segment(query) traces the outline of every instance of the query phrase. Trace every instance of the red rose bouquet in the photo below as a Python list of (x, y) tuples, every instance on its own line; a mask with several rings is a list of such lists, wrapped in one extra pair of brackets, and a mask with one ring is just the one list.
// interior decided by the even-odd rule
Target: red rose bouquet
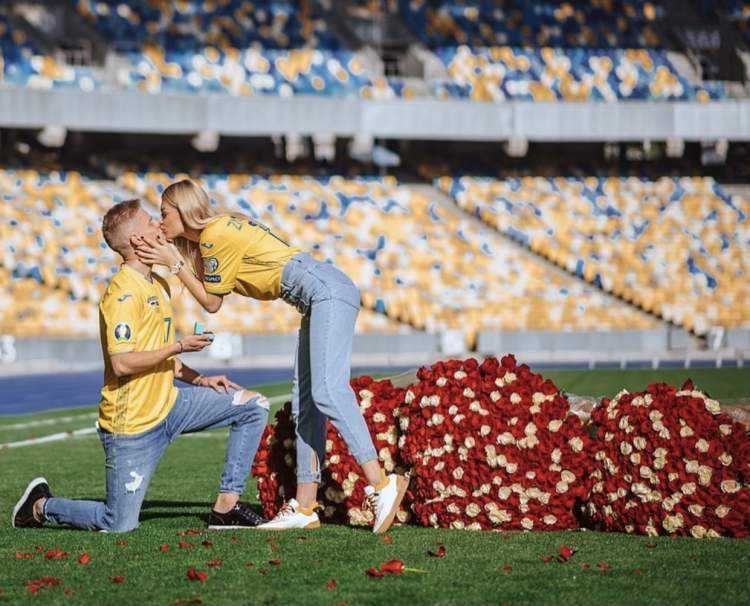
[(593, 464), (591, 493), (585, 509), (593, 527), (605, 530), (654, 535), (729, 536), (737, 537), (748, 536), (750, 529), (750, 442), (743, 426), (722, 412), (719, 403), (698, 390), (688, 380), (680, 390), (665, 384), (649, 385), (646, 391), (634, 393), (621, 392), (612, 400), (605, 400), (592, 411), (592, 422), (597, 428), (593, 449)]
[(569, 409), (567, 401), (553, 383), (534, 373), (525, 365), (518, 365), (512, 355), (501, 359), (489, 358), (480, 363), (474, 359), (439, 362), (418, 372), (418, 382), (406, 391), (404, 403), (399, 412), (401, 457), (412, 470), (410, 493), (415, 518), (420, 524), (443, 528), (553, 530), (579, 527), (576, 512), (587, 495), (589, 466), (589, 437), (583, 424)]

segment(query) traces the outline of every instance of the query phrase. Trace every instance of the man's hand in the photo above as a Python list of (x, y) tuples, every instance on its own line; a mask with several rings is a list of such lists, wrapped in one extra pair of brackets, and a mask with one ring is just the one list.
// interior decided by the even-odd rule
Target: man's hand
[(220, 393), (227, 393), (229, 389), (237, 390), (241, 390), (242, 387), (228, 379), (225, 375), (217, 375), (215, 376), (202, 376), (196, 384), (203, 387), (209, 387)]
[(181, 338), (178, 342), (182, 348), (181, 352), (195, 352), (200, 351), (211, 344), (210, 333), (207, 333), (199, 335), (188, 335)]

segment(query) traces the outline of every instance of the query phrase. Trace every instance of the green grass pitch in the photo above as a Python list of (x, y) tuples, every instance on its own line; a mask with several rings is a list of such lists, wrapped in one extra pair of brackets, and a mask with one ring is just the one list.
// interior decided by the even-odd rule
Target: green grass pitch
[[(0, 500), (0, 589), (0, 604), (55, 603), (125, 604), (350, 604), (572, 604), (750, 604), (750, 540), (653, 539), (591, 532), (538, 533), (482, 533), (405, 527), (392, 529), (389, 543), (365, 530), (331, 525), (312, 531), (265, 534), (254, 531), (208, 533), (203, 519), (214, 498), (225, 450), (226, 432), (213, 432), (208, 438), (180, 438), (168, 451), (150, 486), (138, 530), (121, 536), (59, 529), (15, 530), (9, 526), (10, 510), (29, 478), (44, 474), (57, 494), (74, 498), (102, 498), (104, 494), (104, 462), (98, 439), (91, 437), (0, 451), (3, 484)], [(727, 401), (750, 396), (750, 378), (747, 370), (544, 372), (562, 387), (576, 393), (612, 396), (620, 387), (637, 388), (656, 378), (676, 383), (690, 376), (715, 397)], [(93, 408), (0, 419), (0, 442), (90, 425), (93, 421), (87, 418), (29, 430), (2, 430), (4, 426), (26, 421), (91, 413)], [(394, 557), (421, 571), (378, 579), (368, 578), (363, 571)], [(46, 575), (63, 579), (59, 586), (44, 588), (35, 596), (26, 592), (26, 582)], [(544, 563), (541, 558), (556, 554), (562, 544), (578, 549), (568, 563)], [(64, 559), (45, 559), (43, 551), (29, 559), (18, 559), (15, 553), (35, 553), (37, 548), (69, 551)], [(190, 565), (209, 573), (205, 582), (189, 581), (186, 574)], [(432, 558), (426, 553), (443, 542), (447, 550), (445, 558)], [(289, 385), (263, 388), (269, 395), (284, 394)], [(78, 557), (85, 552), (91, 558), (90, 564), (78, 564)], [(179, 536), (190, 528), (201, 530), (199, 535)], [(255, 501), (252, 484), (245, 495)], [(169, 552), (159, 551), (162, 544), (169, 544)], [(109, 578), (125, 577), (119, 585)], [(180, 539), (190, 544), (181, 549)]]

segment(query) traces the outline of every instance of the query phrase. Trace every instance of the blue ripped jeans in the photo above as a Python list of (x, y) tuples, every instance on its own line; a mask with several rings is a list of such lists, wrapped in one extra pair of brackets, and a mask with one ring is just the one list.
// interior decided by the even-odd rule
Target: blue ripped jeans
[(325, 456), (326, 418), (330, 418), (359, 465), (377, 458), (375, 447), (350, 384), (352, 346), (354, 329), (360, 305), (359, 291), (352, 281), (342, 272), (330, 264), (316, 261), (307, 254), (301, 252), (288, 261), (283, 271), (281, 285), (283, 299), (303, 314), (297, 342), (292, 399), (292, 412), (296, 426), (297, 481), (301, 483), (320, 482), (320, 468)]
[(139, 513), (150, 481), (165, 450), (179, 435), (229, 426), (230, 430), (226, 457), (220, 484), (220, 492), (243, 494), (250, 466), (255, 456), (268, 416), (268, 410), (259, 405), (260, 398), (255, 397), (243, 404), (233, 404), (233, 394), (220, 394), (208, 388), (194, 387), (179, 390), (177, 400), (165, 419), (151, 429), (137, 435), (121, 435), (99, 430), (99, 434), (105, 453), (107, 502), (50, 498), (45, 502), (44, 511), (45, 520), (52, 523), (69, 525), (77, 528), (118, 532), (129, 531), (138, 526)]

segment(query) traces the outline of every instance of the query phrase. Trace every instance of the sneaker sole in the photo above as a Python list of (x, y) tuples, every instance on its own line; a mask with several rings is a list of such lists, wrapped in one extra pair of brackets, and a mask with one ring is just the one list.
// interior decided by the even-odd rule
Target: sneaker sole
[(208, 530), (245, 530), (254, 529), (258, 526), (227, 525), (208, 525)]
[(321, 524), (319, 520), (309, 523), (305, 526), (301, 527), (279, 528), (270, 528), (261, 526), (253, 527), (257, 530), (270, 532), (277, 531), (299, 530), (310, 529), (316, 529), (321, 527)]
[(48, 483), (44, 477), (37, 477), (30, 482), (22, 496), (13, 509), (11, 517), (11, 524), (15, 529), (15, 520), (18, 512), (30, 495), (31, 491), (38, 486), (43, 483)]
[(403, 476), (397, 476), (397, 486), (398, 488), (397, 495), (392, 508), (377, 530), (373, 527), (373, 533), (378, 534), (384, 533), (389, 529), (392, 524), (409, 484), (410, 478)]

